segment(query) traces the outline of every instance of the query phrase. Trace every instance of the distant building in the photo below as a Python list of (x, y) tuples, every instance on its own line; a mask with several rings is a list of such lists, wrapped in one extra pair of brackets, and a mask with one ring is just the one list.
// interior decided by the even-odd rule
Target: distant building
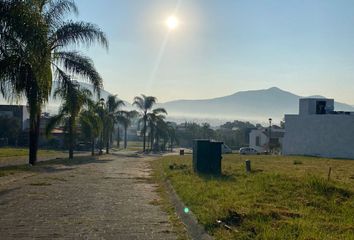
[(282, 146), (284, 134), (285, 130), (275, 125), (270, 128), (263, 128), (252, 130), (249, 135), (249, 147), (253, 148), (259, 152), (264, 152), (269, 151), (269, 150), (270, 145), (274, 150), (280, 151), (280, 150)]
[(0, 116), (6, 116), (12, 118), (16, 118), (20, 120), (21, 124), (21, 129), (24, 130), (29, 127), (27, 125), (27, 120), (29, 117), (27, 106), (19, 105), (0, 105)]
[(285, 115), (285, 135), (283, 145), (283, 154), (288, 155), (304, 155), (339, 158), (354, 158), (354, 112), (334, 111), (334, 99), (324, 99), (306, 98), (304, 99), (300, 99), (298, 115)]

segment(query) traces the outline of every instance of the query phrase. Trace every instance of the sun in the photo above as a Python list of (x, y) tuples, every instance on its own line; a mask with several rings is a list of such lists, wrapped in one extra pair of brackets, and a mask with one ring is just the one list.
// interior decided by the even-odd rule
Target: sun
[(168, 29), (173, 30), (177, 28), (179, 24), (179, 23), (178, 19), (174, 16), (170, 16), (166, 21), (166, 27), (167, 25)]

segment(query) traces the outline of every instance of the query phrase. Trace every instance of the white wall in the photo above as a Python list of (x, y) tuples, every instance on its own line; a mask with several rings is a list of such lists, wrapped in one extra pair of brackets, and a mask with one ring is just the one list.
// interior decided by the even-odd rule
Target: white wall
[[(257, 129), (259, 130), (253, 130), (251, 131), (249, 137), (250, 135), (249, 142), (249, 147), (253, 148), (259, 152), (263, 152), (267, 150), (263, 146), (267, 144), (268, 143), (268, 139), (266, 135), (264, 134), (262, 129)], [(259, 137), (260, 137), (260, 146), (256, 146), (256, 138)]]
[(29, 122), (28, 120), (30, 116), (28, 111), (28, 107), (26, 106), (22, 106), (23, 117), (22, 120), (22, 130), (28, 129), (29, 127)]
[(283, 155), (308, 155), (325, 157), (344, 158), (349, 158), (354, 159), (354, 115), (336, 115), (329, 114), (325, 115), (285, 115), (285, 135), (283, 145)]

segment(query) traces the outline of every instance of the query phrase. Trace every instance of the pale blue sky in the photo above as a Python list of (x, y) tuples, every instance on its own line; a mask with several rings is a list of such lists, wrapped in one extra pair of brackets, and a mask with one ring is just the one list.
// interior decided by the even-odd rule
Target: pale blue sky
[(77, 0), (80, 12), (79, 19), (97, 23), (107, 34), (110, 41), (109, 53), (99, 48), (93, 48), (88, 51), (105, 81), (105, 89), (130, 102), (135, 95), (142, 93), (157, 96), (160, 101), (179, 99), (194, 99), (216, 97), (230, 94), (241, 90), (260, 89), (276, 86), (300, 95), (324, 95), (354, 105), (354, 1), (350, 0), (197, 0), (181, 0), (180, 7), (176, 15), (182, 22), (178, 29), (170, 33), (165, 49), (159, 62), (158, 57), (167, 32), (164, 22), (175, 10), (178, 0)]

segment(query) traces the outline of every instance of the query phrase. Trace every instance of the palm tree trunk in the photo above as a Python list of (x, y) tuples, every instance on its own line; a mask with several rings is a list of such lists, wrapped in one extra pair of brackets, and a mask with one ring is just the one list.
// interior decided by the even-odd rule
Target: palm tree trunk
[(117, 126), (117, 147), (119, 150), (120, 146), (120, 129), (118, 124)]
[(74, 131), (73, 127), (74, 129), (74, 123), (72, 118), (70, 118), (69, 121), (69, 159), (72, 160), (74, 156), (74, 138), (75, 136)]
[(144, 121), (143, 136), (143, 152), (145, 152), (146, 148), (146, 114), (144, 117)]
[(150, 130), (151, 135), (150, 133), (151, 137), (150, 135), (150, 141), (151, 151), (153, 151), (154, 137), (154, 130), (152, 126), (151, 127), (151, 132)]
[(126, 126), (125, 125), (124, 132), (124, 148), (127, 149), (127, 131), (128, 127)]
[(109, 131), (108, 133), (109, 129), (108, 127), (106, 130), (106, 135), (105, 133), (106, 137), (106, 154), (109, 154)]
[(91, 155), (94, 156), (95, 155), (94, 151), (95, 149), (94, 144), (95, 146), (95, 140), (96, 139), (92, 138), (91, 143)]
[(156, 139), (156, 141), (155, 146), (156, 144), (156, 149), (153, 150), (158, 151), (159, 151), (160, 146), (159, 145), (159, 137), (157, 134)]
[(148, 136), (147, 137), (147, 147), (146, 145), (147, 149), (148, 149), (152, 148), (150, 146), (150, 141), (151, 143), (150, 139), (151, 139), (150, 135)]
[(112, 147), (113, 145), (113, 139), (114, 125), (113, 128), (111, 132), (110, 133), (110, 137), (109, 146)]
[(170, 147), (170, 151), (173, 152), (173, 141), (171, 137), (170, 144), (171, 144)]
[[(40, 130), (40, 122), (41, 112), (39, 107), (39, 111), (36, 113), (37, 112), (33, 109), (30, 110), (30, 121), (29, 140), (29, 164), (34, 165), (36, 164), (37, 160), (37, 155), (39, 138)], [(35, 109), (37, 107), (36, 105)]]

